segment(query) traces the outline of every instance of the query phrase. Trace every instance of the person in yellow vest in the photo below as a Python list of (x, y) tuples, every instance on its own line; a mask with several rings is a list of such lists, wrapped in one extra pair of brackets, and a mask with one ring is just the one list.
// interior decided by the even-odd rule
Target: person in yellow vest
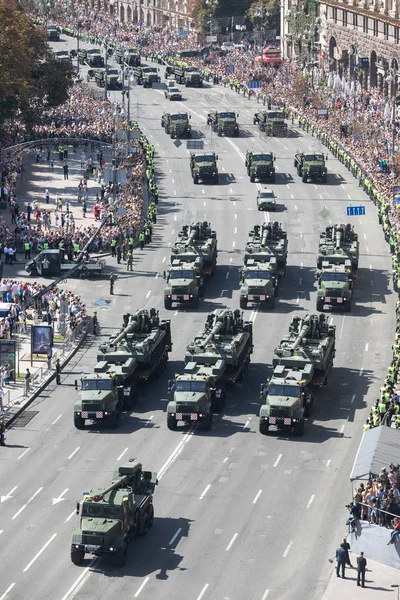
[(145, 235), (143, 231), (142, 231), (139, 236), (139, 242), (141, 250), (143, 250), (145, 241)]
[(363, 428), (364, 432), (369, 430), (371, 427), (369, 420), (370, 419), (367, 419), (365, 425), (364, 423)]
[(386, 402), (381, 400), (378, 407), (381, 421), (381, 423), (387, 411), (387, 409)]
[(111, 244), (112, 257), (115, 257), (116, 255), (116, 251), (117, 241), (116, 239), (112, 239)]
[(78, 255), (80, 251), (80, 247), (79, 243), (77, 243), (75, 242), (73, 246), (74, 250), (75, 257), (76, 256)]
[(43, 248), (44, 250), (48, 250), (49, 248), (49, 244), (48, 242), (44, 242), (43, 244)]
[(24, 243), (25, 259), (30, 259), (31, 257), (31, 245), (29, 241), (27, 241)]

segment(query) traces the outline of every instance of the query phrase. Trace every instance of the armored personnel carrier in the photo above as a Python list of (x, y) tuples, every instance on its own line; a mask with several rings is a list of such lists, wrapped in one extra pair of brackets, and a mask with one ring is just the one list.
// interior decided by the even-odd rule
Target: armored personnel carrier
[(305, 153), (299, 152), (295, 154), (294, 165), (296, 167), (298, 175), (301, 177), (303, 182), (319, 180), (323, 183), (327, 183), (327, 168), (325, 163), (328, 159), (327, 154), (325, 157), (323, 153)]
[(229, 382), (233, 383), (243, 378), (247, 373), (253, 348), (252, 333), (252, 323), (243, 321), (242, 313), (238, 310), (221, 309), (215, 311), (207, 316), (205, 327), (188, 347), (186, 351), (184, 372), (180, 375), (176, 375), (174, 380), (169, 381), (169, 389), (174, 395), (167, 408), (167, 427), (173, 431), (181, 421), (187, 424), (199, 422), (203, 430), (209, 430), (212, 425), (212, 413), (221, 411), (225, 405), (226, 387)]
[(194, 184), (198, 184), (200, 180), (205, 181), (210, 180), (215, 183), (218, 183), (218, 169), (217, 165), (218, 157), (215, 153), (196, 153), (191, 152), (190, 157), (190, 163), (191, 173)]
[(211, 224), (206, 221), (202, 222), (195, 222), (190, 225), (184, 225), (178, 237), (171, 250), (171, 265), (173, 260), (179, 259), (188, 262), (194, 262), (199, 255), (202, 259), (202, 275), (212, 275), (217, 261), (217, 239), (216, 232), (211, 229)]
[(350, 261), (352, 271), (358, 270), (359, 254), (359, 247), (358, 234), (354, 232), (354, 228), (349, 224), (337, 224), (327, 227), (325, 231), (320, 234), (317, 262), (318, 269), (322, 269), (322, 263), (326, 262), (337, 265), (344, 265), (346, 261)]
[(240, 116), (233, 111), (224, 111), (220, 112), (213, 112), (208, 114), (207, 119), (207, 124), (211, 126), (212, 131), (217, 132), (217, 135), (220, 136), (239, 137), (239, 126), (236, 120), (236, 118)]
[(261, 305), (271, 309), (275, 307), (275, 298), (278, 294), (277, 277), (277, 261), (274, 256), (264, 262), (260, 262), (250, 258), (242, 269), (240, 295), (240, 308), (246, 309), (248, 302)]
[(178, 138), (187, 137), (191, 137), (191, 126), (189, 122), (190, 116), (185, 112), (172, 114), (168, 113), (164, 113), (161, 118), (161, 126), (164, 128), (165, 132), (171, 136), (171, 139)]
[(143, 536), (153, 524), (154, 516), (153, 495), (158, 482), (156, 472), (142, 471), (142, 466), (136, 459), (131, 459), (125, 464), (120, 466), (114, 475), (111, 485), (106, 488), (95, 488), (88, 492), (84, 492), (82, 502), (77, 504), (77, 513), (80, 517), (80, 526), (72, 533), (71, 552), (71, 561), (76, 565), (82, 564), (86, 554), (97, 556), (109, 555), (114, 565), (122, 567), (126, 562), (129, 543), (135, 535)]
[(274, 353), (272, 363), (274, 370), (269, 382), (261, 385), (260, 397), (262, 404), (260, 411), (260, 417), (259, 428), (261, 433), (266, 434), (271, 426), (275, 426), (279, 429), (290, 429), (297, 435), (302, 435), (304, 431), (305, 419), (311, 414), (313, 403), (313, 393), (312, 386), (326, 384), (332, 368), (335, 354), (335, 326), (328, 325), (325, 315), (310, 314), (303, 318), (294, 317), (289, 328), (289, 333), (284, 336)]
[(285, 272), (287, 261), (288, 246), (287, 233), (282, 230), (281, 224), (275, 221), (254, 226), (253, 230), (250, 231), (245, 250), (244, 260), (245, 266), (250, 259), (260, 263), (269, 263), (272, 258), (276, 258), (276, 274), (282, 276)]
[(258, 124), (260, 132), (265, 132), (269, 136), (286, 136), (288, 129), (287, 123), (285, 121), (283, 114), (279, 111), (268, 110), (255, 113), (253, 120), (253, 124)]
[(83, 429), (86, 419), (100, 423), (106, 423), (111, 427), (118, 427), (121, 410), (131, 410), (136, 399), (138, 382), (147, 380), (154, 375), (161, 373), (166, 366), (169, 352), (172, 348), (170, 327), (170, 320), (160, 320), (158, 313), (155, 309), (141, 309), (132, 314), (124, 314), (123, 319), (123, 327), (118, 335), (110, 337), (109, 341), (100, 345), (97, 357), (98, 362), (94, 369), (94, 373), (82, 376), (82, 387), (79, 400), (74, 404), (74, 424), (77, 429)]
[(274, 162), (276, 158), (272, 152), (260, 152), (254, 153), (251, 151), (247, 151), (245, 161), (245, 165), (251, 182), (255, 182), (257, 178), (259, 180), (269, 179), (272, 183), (275, 182), (275, 171)]

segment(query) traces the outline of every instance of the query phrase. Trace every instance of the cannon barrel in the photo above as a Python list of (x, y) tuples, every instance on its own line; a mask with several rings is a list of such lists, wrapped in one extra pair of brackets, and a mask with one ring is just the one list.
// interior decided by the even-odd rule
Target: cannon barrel
[(99, 499), (103, 499), (106, 494), (113, 490), (118, 488), (123, 485), (129, 482), (132, 477), (132, 474), (128, 474), (123, 476), (111, 484), (109, 487), (102, 491), (101, 496), (100, 494)]
[(110, 347), (114, 347), (121, 341), (126, 338), (126, 335), (134, 331), (138, 328), (143, 311), (137, 310), (134, 314), (129, 316), (128, 323), (115, 338), (110, 338), (109, 345)]
[(299, 333), (290, 349), (293, 351), (297, 349), (301, 343), (307, 336), (310, 331), (311, 322), (310, 319), (310, 315), (307, 315), (301, 322), (301, 324), (299, 328), (300, 329)]
[(212, 340), (215, 335), (216, 335), (224, 328), (226, 320), (231, 318), (230, 311), (224, 309), (220, 314), (216, 315), (216, 321), (211, 331), (201, 343), (201, 346), (204, 347)]
[(336, 249), (340, 249), (341, 247), (342, 237), (343, 231), (341, 228), (337, 228), (335, 234), (335, 247)]

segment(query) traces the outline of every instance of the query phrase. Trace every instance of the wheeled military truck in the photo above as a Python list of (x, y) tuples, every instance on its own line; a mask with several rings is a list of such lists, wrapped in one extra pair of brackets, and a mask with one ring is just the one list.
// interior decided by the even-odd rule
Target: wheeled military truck
[(286, 269), (288, 249), (287, 233), (282, 228), (281, 224), (274, 222), (264, 223), (261, 225), (255, 225), (249, 234), (245, 249), (244, 261), (245, 265), (251, 260), (261, 263), (268, 263), (272, 258), (276, 258), (276, 274), (280, 276), (284, 275)]
[(94, 69), (94, 78), (97, 86), (105, 88), (105, 83), (107, 80), (107, 90), (117, 90), (122, 88), (122, 81), (120, 71), (117, 69), (107, 69), (107, 71), (104, 69)]
[(249, 302), (272, 309), (275, 307), (275, 299), (278, 294), (277, 275), (277, 261), (274, 256), (264, 262), (259, 262), (253, 259), (249, 259), (243, 268), (241, 276), (240, 299), (240, 309), (246, 309)]
[(325, 163), (328, 159), (327, 154), (325, 157), (323, 153), (307, 153), (299, 152), (295, 154), (294, 165), (297, 169), (297, 173), (302, 179), (304, 183), (308, 182), (309, 180), (314, 181), (319, 180), (323, 183), (327, 183), (327, 168)]
[(303, 318), (294, 317), (289, 328), (289, 333), (285, 335), (274, 352), (272, 364), (274, 370), (270, 379), (267, 383), (261, 385), (260, 395), (261, 403), (259, 429), (262, 434), (267, 434), (271, 426), (292, 430), (295, 435), (303, 435), (306, 418), (310, 416), (313, 406), (313, 386), (321, 386), (327, 383), (333, 364), (335, 353), (335, 327), (328, 324), (325, 315), (310, 314)]
[(191, 152), (190, 157), (190, 165), (192, 178), (194, 183), (197, 184), (201, 181), (211, 181), (218, 184), (218, 166), (217, 168), (218, 155), (212, 152), (206, 153), (197, 153)]
[(56, 25), (48, 25), (47, 28), (47, 39), (50, 41), (59, 41), (60, 39), (60, 34), (58, 29)]
[(188, 65), (178, 65), (173, 67), (173, 71), (175, 78), (178, 83), (183, 84), (187, 87), (202, 87), (203, 83), (202, 76), (200, 70), (196, 67)]
[(276, 158), (272, 152), (259, 152), (255, 153), (251, 151), (247, 151), (246, 155), (245, 164), (250, 181), (255, 182), (257, 178), (260, 181), (268, 178), (271, 182), (275, 182), (275, 171), (274, 162)]
[(200, 298), (204, 292), (203, 261), (202, 256), (197, 256), (193, 262), (185, 262), (185, 260), (177, 258), (172, 261), (168, 269), (164, 274), (164, 278), (167, 282), (164, 290), (164, 308), (168, 310), (172, 308), (173, 303), (195, 309), (199, 308)]
[(213, 112), (208, 114), (207, 119), (207, 124), (211, 126), (212, 131), (217, 132), (217, 136), (238, 137), (239, 135), (239, 126), (236, 120), (236, 118), (240, 116), (233, 111), (222, 111), (220, 112)]
[(283, 115), (280, 111), (267, 110), (269, 111), (262, 111), (255, 113), (253, 120), (253, 124), (258, 124), (260, 132), (265, 132), (269, 136), (286, 136), (288, 131), (288, 127)]
[(166, 366), (172, 345), (171, 341), (170, 320), (159, 320), (158, 312), (154, 308), (137, 310), (133, 315), (126, 313), (123, 317), (123, 327), (118, 334), (99, 346), (94, 373), (82, 376), (80, 397), (74, 405), (74, 424), (77, 429), (83, 429), (87, 420), (107, 424), (111, 427), (118, 427), (120, 415), (123, 410), (131, 410), (136, 400), (137, 392), (137, 384), (141, 381), (147, 381), (153, 376), (161, 373)]
[(143, 87), (152, 87), (152, 83), (160, 83), (161, 79), (158, 73), (158, 69), (154, 67), (144, 67), (138, 66), (133, 68), (132, 73), (136, 80), (138, 85), (143, 85)]
[(132, 67), (139, 67), (141, 63), (141, 58), (139, 49), (128, 48), (121, 46), (117, 46), (114, 53), (115, 58), (117, 63), (122, 64), (124, 61), (128, 65)]
[(88, 66), (94, 68), (92, 67), (100, 68), (104, 67), (104, 58), (101, 53), (98, 49), (88, 49), (86, 52), (86, 56), (84, 61), (82, 62), (87, 62)]
[(185, 367), (183, 373), (175, 376), (174, 380), (169, 381), (169, 391), (173, 393), (173, 400), (167, 405), (167, 425), (169, 429), (175, 430), (179, 422), (187, 424), (199, 423), (202, 429), (211, 430), (213, 414), (224, 410), (227, 384), (241, 380), (247, 374), (250, 361), (250, 356), (253, 350), (252, 323), (243, 321), (242, 313), (238, 310), (221, 309), (208, 314), (204, 328), (187, 348), (185, 359)]
[(350, 261), (352, 271), (358, 270), (359, 256), (359, 244), (358, 235), (354, 230), (353, 226), (349, 224), (337, 224), (329, 226), (320, 235), (317, 259), (317, 268), (321, 270), (323, 261), (335, 264), (343, 264), (346, 260)]
[(191, 137), (191, 126), (189, 122), (190, 116), (186, 113), (183, 112), (181, 113), (172, 114), (168, 113), (164, 113), (161, 118), (161, 125), (165, 130), (165, 132), (171, 136), (171, 139), (178, 138), (187, 137)]
[(80, 565), (87, 554), (94, 556), (109, 556), (115, 566), (123, 567), (126, 563), (129, 543), (135, 535), (144, 536), (153, 524), (154, 516), (153, 495), (158, 481), (156, 472), (143, 471), (141, 463), (135, 459), (131, 459), (119, 467), (112, 480), (111, 485), (105, 488), (95, 488), (83, 493), (83, 500), (77, 504), (77, 513), (80, 517), (80, 526), (72, 533), (71, 550), (71, 561), (76, 565)]
[(211, 229), (211, 224), (205, 221), (203, 222), (195, 222), (190, 225), (184, 225), (175, 242), (171, 249), (171, 254), (170, 263), (177, 259), (187, 263), (195, 263), (196, 257), (201, 257), (202, 261), (202, 276), (212, 275), (217, 262), (217, 239), (216, 232)]

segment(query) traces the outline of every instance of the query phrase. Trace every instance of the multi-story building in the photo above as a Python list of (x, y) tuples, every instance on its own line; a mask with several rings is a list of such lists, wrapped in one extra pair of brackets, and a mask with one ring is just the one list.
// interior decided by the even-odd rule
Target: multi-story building
[(88, 11), (94, 11), (97, 13), (105, 13), (117, 19), (121, 22), (152, 26), (168, 27), (176, 31), (190, 31), (193, 26), (192, 20), (188, 14), (188, 0), (80, 0), (81, 5)]

